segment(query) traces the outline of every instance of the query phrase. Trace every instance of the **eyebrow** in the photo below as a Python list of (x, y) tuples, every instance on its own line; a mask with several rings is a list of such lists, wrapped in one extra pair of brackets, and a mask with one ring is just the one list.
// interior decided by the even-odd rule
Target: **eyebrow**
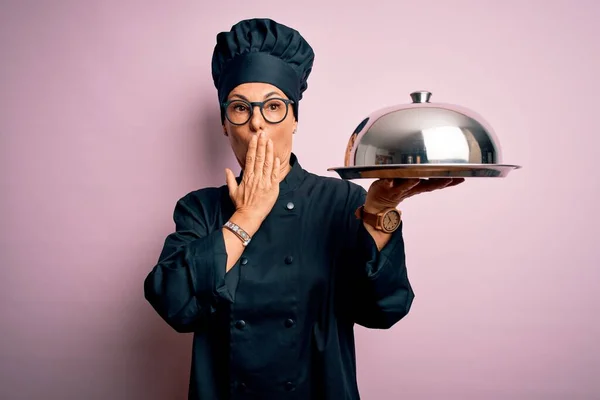
[[(240, 94), (235, 93), (230, 96), (232, 97), (238, 97), (246, 101), (250, 102), (250, 100), (246, 97)], [(273, 91), (268, 93), (264, 96), (265, 99), (275, 95), (281, 96), (281, 94), (277, 92)]]

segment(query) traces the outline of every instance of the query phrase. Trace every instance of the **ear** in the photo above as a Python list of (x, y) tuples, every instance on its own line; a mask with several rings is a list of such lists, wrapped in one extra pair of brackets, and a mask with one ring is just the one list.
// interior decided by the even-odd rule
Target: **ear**
[(223, 134), (226, 136), (228, 136), (228, 133), (226, 129), (225, 125), (222, 125), (223, 130)]
[(295, 134), (297, 130), (297, 127), (298, 123), (296, 120), (293, 125), (294, 129), (293, 127), (293, 134)]

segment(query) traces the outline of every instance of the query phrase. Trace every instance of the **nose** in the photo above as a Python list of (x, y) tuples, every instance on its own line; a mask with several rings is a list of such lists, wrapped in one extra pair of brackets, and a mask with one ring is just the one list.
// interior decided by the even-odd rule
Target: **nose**
[(253, 105), (252, 108), (253, 112), (249, 122), (249, 124), (252, 130), (257, 132), (263, 129), (266, 123), (266, 122), (262, 115), (259, 105)]

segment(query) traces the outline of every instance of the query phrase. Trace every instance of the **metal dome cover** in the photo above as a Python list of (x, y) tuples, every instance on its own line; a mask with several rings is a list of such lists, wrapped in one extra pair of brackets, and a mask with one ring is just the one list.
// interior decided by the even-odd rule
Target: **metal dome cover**
[(344, 167), (331, 168), (327, 171), (335, 171), (344, 179), (371, 178), (499, 177), (505, 177), (511, 171), (522, 166), (504, 164), (499, 141), (491, 126), (479, 115), (470, 109), (456, 105), (441, 103), (430, 103), (431, 93), (426, 91), (411, 92), (412, 103), (398, 105), (377, 110), (363, 119), (349, 139), (345, 154)]

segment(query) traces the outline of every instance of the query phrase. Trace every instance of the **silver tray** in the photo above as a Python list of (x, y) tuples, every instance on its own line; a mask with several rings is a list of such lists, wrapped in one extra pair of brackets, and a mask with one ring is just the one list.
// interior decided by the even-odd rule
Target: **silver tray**
[(447, 178), (451, 177), (460, 178), (499, 178), (506, 177), (510, 171), (521, 167), (516, 165), (496, 164), (387, 164), (385, 165), (363, 166), (328, 168), (328, 171), (334, 171), (338, 173), (342, 179), (350, 180), (355, 179), (404, 178)]

